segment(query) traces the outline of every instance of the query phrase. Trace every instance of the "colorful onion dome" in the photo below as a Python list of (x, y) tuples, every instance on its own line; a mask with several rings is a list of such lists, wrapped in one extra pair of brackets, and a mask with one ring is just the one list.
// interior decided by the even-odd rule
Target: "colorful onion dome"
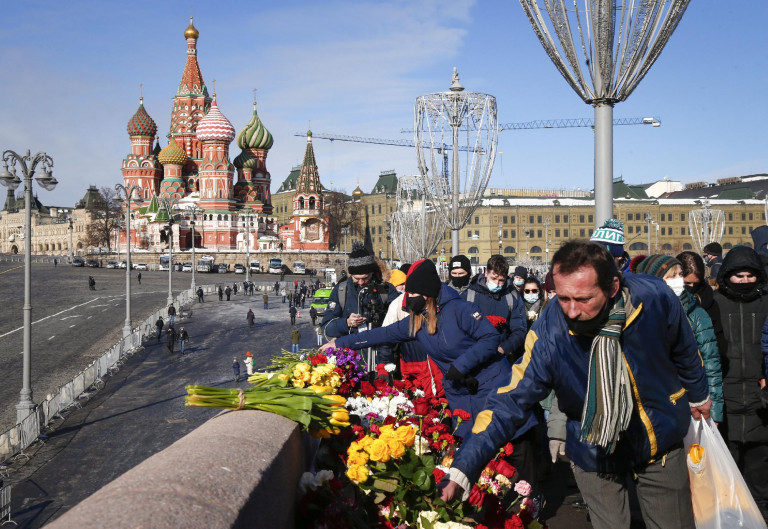
[(129, 121), (126, 129), (131, 137), (140, 136), (154, 137), (157, 131), (157, 126), (153, 119), (149, 115), (146, 111), (143, 105), (143, 96), (140, 100), (140, 105), (136, 112)]
[(162, 149), (160, 146), (158, 137), (156, 137), (155, 140), (155, 146), (153, 150), (153, 154), (156, 156), (158, 156)]
[(197, 123), (196, 133), (197, 139), (201, 141), (208, 141), (212, 140), (230, 142), (235, 138), (235, 129), (227, 118), (222, 114), (218, 108), (215, 93), (213, 99), (209, 112)]
[(241, 169), (253, 169), (256, 165), (257, 158), (250, 152), (246, 150), (242, 150), (240, 154), (234, 159), (233, 163), (236, 168)]
[(239, 134), (237, 138), (237, 144), (242, 149), (252, 149), (269, 150), (273, 145), (273, 138), (271, 134), (262, 123), (258, 116), (256, 108), (256, 103), (254, 103), (253, 115), (250, 121), (246, 126)]
[(188, 157), (176, 142), (174, 138), (170, 136), (169, 144), (161, 150), (158, 156), (158, 160), (164, 165), (170, 164), (173, 165), (183, 165), (188, 161)]
[(191, 38), (196, 39), (199, 37), (199, 33), (197, 29), (194, 27), (193, 22), (193, 18), (194, 17), (190, 16), (190, 22), (188, 27), (185, 31), (184, 34), (185, 38)]

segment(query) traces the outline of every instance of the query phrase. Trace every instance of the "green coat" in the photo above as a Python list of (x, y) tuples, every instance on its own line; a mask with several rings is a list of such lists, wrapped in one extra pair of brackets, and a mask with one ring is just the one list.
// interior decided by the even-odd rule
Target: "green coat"
[(298, 329), (293, 329), (291, 333), (291, 338), (292, 344), (298, 345), (299, 344), (300, 336)]
[(695, 335), (704, 366), (708, 381), (710, 397), (712, 401), (712, 406), (710, 412), (712, 419), (716, 422), (720, 423), (724, 421), (724, 414), (723, 379), (720, 355), (712, 322), (706, 311), (701, 307), (693, 294), (685, 290), (680, 297), (681, 302)]

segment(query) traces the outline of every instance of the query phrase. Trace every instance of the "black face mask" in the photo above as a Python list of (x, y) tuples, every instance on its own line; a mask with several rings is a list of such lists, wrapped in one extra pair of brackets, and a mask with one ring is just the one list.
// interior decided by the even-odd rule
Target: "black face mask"
[(405, 305), (405, 309), (412, 314), (420, 314), (425, 309), (426, 303), (426, 298), (420, 295), (411, 297), (411, 296), (406, 297)]
[(756, 282), (748, 283), (734, 283), (728, 280), (728, 286), (735, 292), (742, 295), (749, 294), (758, 290), (757, 284)]
[(594, 318), (587, 320), (578, 320), (569, 318), (564, 312), (563, 315), (570, 330), (579, 335), (596, 335), (608, 319), (612, 305), (611, 300), (609, 299), (599, 313)]
[(468, 285), (470, 279), (470, 275), (469, 274), (459, 277), (450, 276), (451, 285), (456, 288), (462, 288)]

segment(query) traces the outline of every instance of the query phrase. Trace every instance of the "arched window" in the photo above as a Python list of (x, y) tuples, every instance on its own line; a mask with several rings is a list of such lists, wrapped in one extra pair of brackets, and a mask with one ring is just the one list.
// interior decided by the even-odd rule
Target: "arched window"
[(741, 244), (749, 248), (753, 248), (753, 246), (751, 242), (745, 242)]
[(516, 252), (515, 248), (512, 246), (508, 246), (504, 248), (504, 253), (507, 254), (515, 254)]
[(672, 245), (668, 243), (666, 243), (662, 245), (662, 250), (665, 251), (672, 251)]
[(689, 243), (684, 243), (683, 246), (683, 250), (692, 250), (692, 245)]
[(478, 248), (473, 246), (469, 248), (468, 253), (470, 257), (470, 261), (471, 265), (478, 265), (479, 263), (479, 257), (478, 259), (479, 250)]
[(228, 221), (229, 219), (229, 217), (226, 213), (224, 216), (224, 221)]
[(302, 197), (301, 196), (298, 200), (298, 209), (304, 210), (304, 198)]
[(217, 218), (218, 221), (221, 221), (222, 220), (222, 216), (220, 213)]
[(629, 250), (634, 251), (647, 251), (647, 244), (642, 242), (637, 242), (632, 244), (629, 248)]
[(534, 246), (530, 248), (530, 253), (537, 253), (537, 254), (542, 252), (542, 249), (538, 246)]
[(309, 209), (315, 209), (315, 199), (314, 197), (310, 197), (309, 200)]
[(723, 249), (730, 249), (732, 248), (732, 244), (730, 243), (725, 243), (721, 246), (723, 246)]

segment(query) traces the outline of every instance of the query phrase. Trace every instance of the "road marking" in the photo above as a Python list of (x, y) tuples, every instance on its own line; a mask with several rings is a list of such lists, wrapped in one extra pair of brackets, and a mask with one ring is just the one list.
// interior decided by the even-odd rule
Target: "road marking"
[[(63, 313), (74, 309), (91, 303), (98, 300), (98, 298), (94, 298), (94, 299), (78, 305), (63, 310), (57, 313), (40, 319), (32, 323), (32, 325), (57, 316)], [(22, 330), (24, 328), (23, 326), (18, 328), (1, 335), (0, 334), (0, 339), (15, 332)]]
[(48, 339), (49, 341), (53, 339), (55, 336), (56, 335), (49, 337)]
[(91, 319), (92, 317), (93, 316), (88, 316), (87, 319)]
[(74, 325), (70, 325), (70, 328), (72, 328), (76, 326), (76, 324), (72, 324)]
[(0, 274), (8, 273), (9, 272), (15, 270), (19, 268), (21, 268), (25, 265), (20, 265), (9, 269), (2, 272), (0, 272)]
[(69, 316), (61, 318), (62, 321), (68, 319), (73, 318), (82, 317), (82, 315), (72, 315), (74, 316)]

